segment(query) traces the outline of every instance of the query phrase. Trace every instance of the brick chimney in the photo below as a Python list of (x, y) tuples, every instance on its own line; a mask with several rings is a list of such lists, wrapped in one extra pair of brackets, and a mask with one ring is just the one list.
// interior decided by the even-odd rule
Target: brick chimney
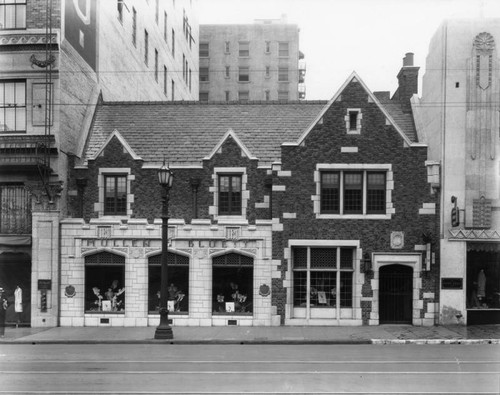
[(413, 64), (414, 60), (414, 53), (406, 53), (403, 59), (403, 66), (397, 76), (398, 80), (398, 89), (394, 94), (392, 100), (398, 100), (404, 113), (411, 111), (410, 99), (414, 93), (418, 93), (418, 75), (419, 67), (415, 67)]

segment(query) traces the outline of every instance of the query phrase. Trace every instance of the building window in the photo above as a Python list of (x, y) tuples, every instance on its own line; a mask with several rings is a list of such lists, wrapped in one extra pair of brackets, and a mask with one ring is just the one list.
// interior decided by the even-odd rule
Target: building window
[(271, 91), (267, 90), (265, 92), (265, 100), (268, 101), (270, 100), (270, 92)]
[(147, 66), (148, 64), (148, 54), (149, 40), (149, 36), (147, 30), (145, 30), (144, 43), (144, 61)]
[(247, 102), (249, 99), (249, 91), (239, 91), (238, 94), (238, 100), (241, 102)]
[(5, 0), (0, 3), (0, 30), (17, 29), (26, 29), (26, 0)]
[(127, 215), (127, 175), (104, 175), (104, 215)]
[(159, 50), (155, 49), (155, 72), (154, 70), (155, 76), (155, 81), (158, 82), (158, 51)]
[(279, 57), (288, 57), (289, 55), (289, 43), (287, 42), (280, 42), (278, 45), (278, 51)]
[(340, 172), (321, 172), (321, 213), (339, 213), (340, 205)]
[(362, 115), (360, 109), (351, 109), (349, 108), (345, 117), (346, 126), (346, 130), (348, 134), (359, 134), (361, 131), (361, 125)]
[(203, 42), (204, 43), (200, 43), (199, 50), (199, 57), (209, 57), (209, 43)]
[(386, 208), (386, 174), (383, 172), (366, 172), (367, 180), (367, 187), (366, 206), (366, 210), (367, 214), (385, 214)]
[(239, 42), (239, 57), (249, 57), (249, 42)]
[(202, 82), (208, 82), (209, 80), (209, 68), (207, 67), (200, 67), (199, 72), (199, 81)]
[(0, 234), (32, 234), (31, 198), (24, 186), (25, 185), (8, 184), (0, 185)]
[(293, 285), (293, 306), (297, 308), (301, 307), (314, 309), (329, 308), (353, 308), (353, 286), (355, 249), (351, 247), (292, 247)]
[(253, 258), (245, 255), (234, 253), (222, 255), (212, 258), (212, 277), (213, 281), (212, 288), (213, 314), (250, 315), (253, 311), (253, 296), (254, 292), (253, 285), (254, 279)]
[(200, 91), (199, 94), (199, 101), (206, 102), (208, 102), (209, 98), (209, 92)]
[(163, 74), (164, 78), (163, 84), (163, 88), (165, 96), (167, 96), (167, 68), (168, 67), (164, 66), (164, 70)]
[(230, 78), (230, 66), (225, 66), (225, 78)]
[(175, 32), (173, 28), (172, 31), (172, 37), (171, 41), (172, 57), (175, 58)]
[(265, 78), (270, 78), (270, 66), (266, 66), (265, 69)]
[(159, 23), (159, 0), (156, 0), (155, 5), (155, 21), (158, 26)]
[(288, 67), (279, 67), (278, 70), (278, 81), (281, 82), (287, 82), (288, 80)]
[(219, 189), (218, 215), (241, 215), (242, 211), (242, 174), (231, 174), (229, 175), (219, 175), (218, 179), (219, 185)]
[(0, 132), (5, 133), (15, 133), (26, 132), (26, 81), (4, 81), (0, 83)]
[(230, 101), (230, 91), (225, 91), (225, 101), (228, 102)]
[(117, 8), (118, 18), (119, 22), (123, 24), (123, 0), (117, 0)]
[(175, 99), (175, 84), (174, 80), (171, 80), (171, 100), (174, 101)]
[(132, 42), (135, 47), (137, 44), (137, 12), (135, 8), (132, 8)]
[(185, 72), (184, 79), (186, 82), (187, 84), (188, 80), (188, 73), (189, 67), (187, 59), (185, 61)]
[(231, 53), (230, 52), (230, 42), (228, 41), (226, 41), (224, 45), (225, 45), (224, 48), (224, 52), (227, 54)]
[(284, 101), (288, 100), (288, 91), (278, 91), (278, 100)]
[(189, 69), (189, 88), (190, 92), (192, 88), (192, 71), (193, 70)]
[(238, 81), (241, 82), (248, 82), (250, 81), (249, 76), (249, 67), (239, 67), (239, 72)]
[(167, 35), (168, 21), (168, 17), (167, 12), (164, 12), (164, 20), (163, 33), (164, 39), (167, 43)]
[[(185, 256), (177, 254), (171, 252), (167, 252), (168, 273), (169, 281), (167, 290), (168, 294), (167, 301), (167, 307), (170, 314), (181, 314), (189, 312), (189, 258)], [(161, 290), (161, 254), (148, 257), (148, 310), (150, 314), (159, 314)]]
[(85, 257), (85, 313), (102, 313), (108, 312), (125, 313), (125, 257), (107, 252), (101, 252)]
[(271, 51), (271, 45), (270, 41), (266, 41), (265, 44), (265, 53), (269, 54)]
[(339, 214), (343, 215), (354, 214), (368, 215), (379, 214), (386, 214), (388, 205), (387, 198), (387, 171), (368, 170), (352, 171), (339, 170), (337, 171), (320, 171), (320, 214)]

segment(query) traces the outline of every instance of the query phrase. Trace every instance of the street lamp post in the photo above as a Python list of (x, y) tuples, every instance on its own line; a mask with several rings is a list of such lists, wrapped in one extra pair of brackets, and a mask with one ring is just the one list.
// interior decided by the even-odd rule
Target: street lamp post
[(168, 284), (168, 264), (167, 260), (168, 250), (168, 222), (169, 216), (168, 212), (169, 198), (169, 194), (173, 181), (173, 173), (170, 168), (163, 163), (163, 165), (158, 171), (158, 180), (163, 189), (162, 204), (162, 247), (161, 264), (160, 307), (159, 311), (160, 315), (160, 321), (159, 325), (156, 329), (154, 339), (173, 339), (173, 332), (168, 322), (168, 294), (167, 290)]

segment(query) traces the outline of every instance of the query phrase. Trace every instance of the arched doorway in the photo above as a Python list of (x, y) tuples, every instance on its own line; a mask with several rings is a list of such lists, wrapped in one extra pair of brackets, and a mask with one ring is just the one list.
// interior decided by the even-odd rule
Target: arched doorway
[(380, 266), (379, 279), (379, 319), (380, 324), (412, 324), (412, 311), (413, 307), (412, 303), (413, 295), (413, 268), (408, 266), (396, 264)]

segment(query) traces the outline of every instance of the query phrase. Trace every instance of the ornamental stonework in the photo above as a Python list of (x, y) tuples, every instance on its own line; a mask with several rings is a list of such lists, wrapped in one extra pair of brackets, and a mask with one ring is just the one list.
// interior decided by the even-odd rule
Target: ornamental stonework
[(484, 55), (490, 55), (493, 51), (495, 47), (495, 42), (493, 37), (490, 33), (484, 32), (482, 32), (475, 37), (474, 42), (473, 44), (479, 54)]

